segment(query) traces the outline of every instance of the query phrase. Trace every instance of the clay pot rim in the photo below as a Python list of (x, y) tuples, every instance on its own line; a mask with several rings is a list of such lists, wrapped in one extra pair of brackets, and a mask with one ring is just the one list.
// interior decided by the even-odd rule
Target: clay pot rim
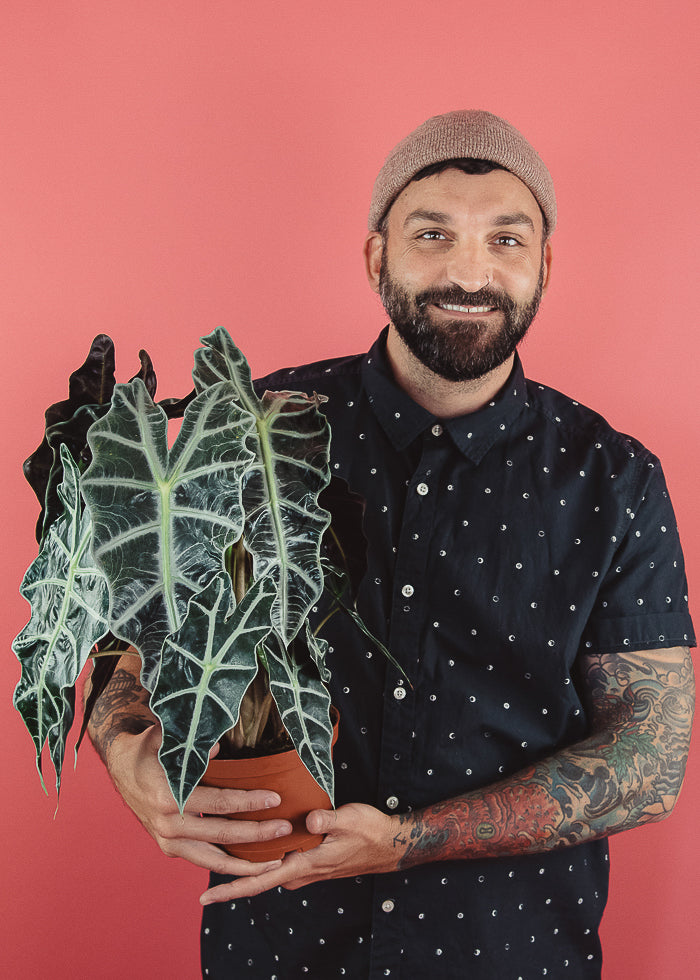
[[(289, 768), (289, 762), (291, 758), (298, 755), (296, 749), (292, 748), (284, 751), (270, 754), (264, 754), (242, 758), (214, 759), (209, 760), (207, 770), (213, 777), (235, 767), (241, 774), (252, 774), (260, 771), (262, 765), (266, 773), (273, 773), (285, 771)], [(335, 706), (330, 706), (330, 716), (333, 727), (332, 746), (336, 742), (338, 733), (339, 713)]]

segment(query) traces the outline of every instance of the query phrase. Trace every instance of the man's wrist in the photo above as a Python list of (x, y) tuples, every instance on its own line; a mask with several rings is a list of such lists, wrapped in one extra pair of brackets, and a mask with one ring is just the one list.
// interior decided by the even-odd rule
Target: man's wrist
[(393, 858), (397, 870), (423, 863), (431, 859), (420, 850), (415, 848), (420, 822), (416, 820), (417, 814), (413, 812), (408, 812), (391, 816), (391, 843)]

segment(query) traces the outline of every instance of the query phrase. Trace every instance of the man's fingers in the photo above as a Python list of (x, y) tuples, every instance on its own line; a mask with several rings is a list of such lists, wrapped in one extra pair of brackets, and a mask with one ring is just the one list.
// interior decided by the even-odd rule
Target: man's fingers
[(278, 867), (257, 875), (248, 872), (246, 876), (240, 877), (235, 881), (215, 886), (209, 889), (200, 896), (200, 904), (205, 905), (232, 900), (243, 897), (249, 897), (257, 895), (287, 881), (290, 876), (290, 866), (298, 854), (288, 855)]
[(337, 822), (337, 812), (334, 810), (313, 810), (307, 815), (306, 822), (307, 830), (314, 835), (331, 833)]
[(180, 840), (174, 848), (169, 856), (181, 858), (204, 869), (222, 875), (243, 876), (253, 876), (278, 870), (281, 865), (281, 860), (277, 860), (265, 862), (252, 862), (226, 854), (216, 846), (199, 841)]
[(251, 842), (267, 841), (288, 835), (292, 830), (291, 822), (284, 820), (271, 820), (261, 821), (233, 820), (205, 815), (201, 816), (185, 813), (182, 817), (173, 814), (155, 824), (155, 831), (162, 838), (173, 841), (184, 840), (198, 841), (221, 846)]
[(261, 811), (274, 808), (280, 805), (282, 799), (276, 792), (262, 789), (249, 791), (200, 786), (194, 790), (185, 806), (185, 811), (215, 815), (224, 815), (232, 813)]

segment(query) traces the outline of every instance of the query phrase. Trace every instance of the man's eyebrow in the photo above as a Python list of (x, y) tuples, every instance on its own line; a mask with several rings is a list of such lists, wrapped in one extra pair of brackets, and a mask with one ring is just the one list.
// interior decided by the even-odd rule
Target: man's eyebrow
[[(441, 224), (448, 224), (452, 219), (451, 215), (445, 212), (426, 210), (428, 209), (417, 209), (410, 212), (406, 217), (404, 221), (404, 227), (415, 221), (426, 221)], [(492, 221), (493, 226), (512, 225), (525, 225), (530, 228), (533, 232), (536, 230), (532, 218), (526, 213), (522, 211), (515, 211), (517, 212), (506, 213), (496, 216)]]
[(527, 225), (534, 233), (535, 227), (532, 218), (524, 212), (518, 211), (497, 216), (493, 221), (493, 225), (515, 225), (522, 224)]
[(408, 214), (404, 221), (404, 226), (413, 221), (426, 221), (444, 224), (450, 222), (451, 218), (447, 213), (422, 209), (416, 209)]

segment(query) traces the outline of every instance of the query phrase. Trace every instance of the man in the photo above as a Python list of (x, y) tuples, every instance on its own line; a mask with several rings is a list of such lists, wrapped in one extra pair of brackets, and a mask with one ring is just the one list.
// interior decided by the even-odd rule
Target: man
[[(380, 294), (391, 322), (369, 353), (276, 373), (261, 382), (267, 388), (316, 390), (329, 396), (333, 469), (365, 497), (369, 566), (358, 601), (364, 618), (400, 661), (412, 685), (356, 637), (330, 622), (332, 696), (341, 713), (341, 734), (335, 751), (338, 810), (309, 814), (309, 830), (326, 835), (320, 847), (263, 866), (222, 855), (216, 843), (288, 833), (287, 823), (274, 819), (275, 794), (197, 789), (181, 821), (156, 760), (159, 735), (138, 684), (138, 660), (125, 657), (93, 723), (93, 736), (122, 795), (163, 849), (216, 872), (203, 899), (202, 965), (206, 977), (472, 978), (598, 977), (602, 964), (597, 931), (607, 895), (607, 836), (669, 814), (681, 787), (692, 719), (693, 683), (688, 647), (695, 643), (687, 610), (682, 555), (660, 465), (637, 441), (613, 431), (601, 417), (551, 389), (526, 381), (516, 351), (549, 284), (556, 207), (551, 177), (538, 155), (512, 126), (489, 113), (468, 111), (431, 118), (393, 149), (375, 183), (364, 255), (370, 286)], [(213, 814), (256, 808), (268, 802), (271, 821), (230, 824)]]

